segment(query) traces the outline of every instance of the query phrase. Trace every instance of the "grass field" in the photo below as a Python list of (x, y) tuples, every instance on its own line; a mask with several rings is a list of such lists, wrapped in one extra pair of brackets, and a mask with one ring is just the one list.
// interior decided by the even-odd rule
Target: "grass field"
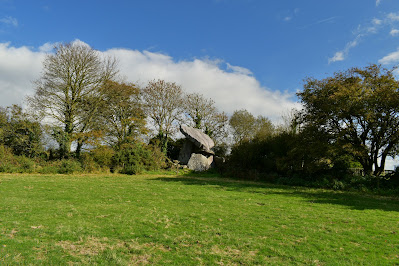
[(0, 178), (0, 264), (122, 264), (230, 264), (305, 264), (324, 265), (349, 264), (386, 265), (399, 264), (399, 199), (313, 189), (283, 187), (259, 183), (241, 182), (213, 177), (158, 175), (127, 176), (121, 175), (20, 175), (2, 174)]

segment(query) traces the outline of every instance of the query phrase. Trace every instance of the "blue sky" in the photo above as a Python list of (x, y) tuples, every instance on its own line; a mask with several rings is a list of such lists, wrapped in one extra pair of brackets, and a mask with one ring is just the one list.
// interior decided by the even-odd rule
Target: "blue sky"
[[(234, 109), (246, 108), (255, 113), (274, 116), (282, 110), (267, 111), (268, 102), (264, 102), (265, 109), (262, 113), (262, 102), (245, 101), (251, 92), (261, 94), (263, 89), (269, 93), (255, 98), (284, 98), (285, 103), (276, 103), (276, 106), (292, 107), (289, 102), (296, 102), (295, 92), (302, 88), (303, 79), (309, 76), (322, 78), (353, 66), (364, 66), (369, 63), (387, 62), (388, 68), (399, 61), (399, 56), (395, 54), (399, 46), (399, 0), (272, 0), (163, 0), (111, 1), (74, 0), (64, 1), (44, 0), (32, 1), (0, 0), (0, 43), (4, 44), (3, 54), (12, 53), (23, 48), (41, 60), (40, 52), (47, 51), (43, 45), (80, 40), (101, 51), (135, 51), (146, 58), (144, 69), (156, 69), (161, 78), (172, 79), (188, 87), (189, 91), (199, 91), (212, 98), (216, 83), (211, 89), (191, 84), (183, 78), (193, 73), (180, 73), (181, 61), (190, 64), (195, 71), (194, 62), (204, 63), (207, 69), (221, 72), (227, 80), (234, 73), (234, 78), (239, 78), (241, 89), (245, 92), (249, 86), (256, 86), (246, 94), (236, 94), (243, 102), (223, 102), (223, 93), (230, 93), (228, 87), (218, 93), (215, 102), (222, 101), (221, 107), (230, 113)], [(143, 82), (151, 77), (156, 79), (156, 74), (143, 76), (126, 67), (123, 72), (127, 78)], [(210, 82), (205, 73), (195, 83)], [(36, 70), (35, 74), (28, 75), (32, 80), (41, 70)], [(32, 86), (24, 82), (28, 94)], [(33, 62), (22, 62), (26, 65), (41, 65)], [(19, 62), (10, 58), (22, 55), (9, 55), (8, 60)], [(135, 65), (142, 63), (135, 55)], [(125, 61), (121, 67), (134, 64)], [(380, 61), (390, 55), (392, 60)], [(122, 61), (130, 57), (122, 54)], [(6, 63), (3, 58), (3, 68), (7, 68)], [(24, 90), (18, 88), (20, 97)], [(220, 80), (216, 84), (227, 83)], [(11, 82), (7, 76), (5, 82)], [(0, 103), (4, 105), (6, 97)], [(161, 60), (163, 64), (155, 64)], [(231, 94), (235, 94), (237, 87)], [(173, 67), (177, 68), (170, 73)]]

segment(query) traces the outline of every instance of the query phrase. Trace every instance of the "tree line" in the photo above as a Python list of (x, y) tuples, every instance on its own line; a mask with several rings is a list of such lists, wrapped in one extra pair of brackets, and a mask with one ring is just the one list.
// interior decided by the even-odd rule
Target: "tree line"
[[(119, 75), (117, 60), (111, 57), (105, 57), (87, 45), (78, 43), (57, 44), (54, 52), (47, 55), (43, 63), (43, 69), (40, 78), (34, 82), (35, 89), (33, 95), (27, 97), (28, 108), (25, 112), (18, 104), (0, 109), (1, 122), (0, 143), (12, 154), (29, 158), (41, 158), (46, 161), (73, 160), (83, 162), (89, 156), (101, 166), (129, 168), (133, 164), (139, 164), (136, 168), (142, 169), (151, 164), (156, 168), (165, 167), (170, 160), (177, 159), (182, 140), (175, 140), (181, 123), (200, 129), (213, 138), (217, 145), (218, 154), (225, 155), (230, 130), (228, 114), (218, 110), (214, 101), (198, 93), (188, 93), (177, 83), (161, 80), (151, 80), (143, 87), (124, 81)], [(271, 123), (267, 118), (262, 117), (263, 124), (270, 127)]]
[(256, 117), (246, 110), (237, 110), (230, 116), (217, 108), (214, 101), (198, 93), (188, 93), (178, 84), (163, 80), (151, 80), (143, 87), (124, 81), (119, 75), (118, 64), (114, 58), (104, 56), (85, 44), (70, 43), (57, 45), (54, 52), (47, 55), (44, 61), (41, 77), (34, 82), (35, 90), (33, 95), (27, 98), (28, 108), (26, 112), (18, 105), (0, 108), (0, 155), (3, 159), (0, 163), (0, 171), (7, 171), (9, 165), (27, 164), (26, 169), (33, 164), (28, 158), (47, 163), (52, 162), (76, 165), (85, 170), (104, 168), (127, 173), (136, 173), (146, 169), (156, 169), (171, 166), (170, 162), (176, 160), (183, 140), (176, 138), (180, 123), (200, 129), (214, 139), (216, 144), (215, 153), (226, 158), (226, 162), (220, 170), (226, 174), (249, 179), (262, 179), (270, 181), (294, 179), (300, 182), (334, 182), (338, 184), (351, 177), (349, 168), (361, 168), (364, 176), (383, 177), (386, 159), (397, 155), (399, 150), (399, 84), (394, 75), (394, 69), (385, 69), (378, 65), (370, 65), (364, 68), (354, 68), (336, 73), (332, 76), (321, 80), (310, 78), (305, 80), (303, 90), (297, 94), (303, 106), (301, 110), (292, 111), (285, 126), (274, 126), (267, 117), (261, 116)]

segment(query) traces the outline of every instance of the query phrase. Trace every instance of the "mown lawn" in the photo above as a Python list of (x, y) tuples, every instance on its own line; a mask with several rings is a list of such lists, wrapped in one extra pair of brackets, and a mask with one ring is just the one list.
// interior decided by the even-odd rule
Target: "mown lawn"
[(258, 183), (242, 182), (220, 178), (158, 175), (127, 176), (110, 174), (106, 175), (53, 176), (47, 175), (20, 175), (2, 174), (0, 178), (0, 264), (123, 264), (246, 264), (312, 264), (316, 265), (347, 264), (390, 265), (399, 263), (399, 199), (313, 189), (282, 187)]

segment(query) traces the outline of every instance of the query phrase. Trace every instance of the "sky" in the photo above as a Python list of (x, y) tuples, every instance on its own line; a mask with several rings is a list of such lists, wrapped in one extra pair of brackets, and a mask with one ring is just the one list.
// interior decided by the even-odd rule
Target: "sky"
[(105, 54), (118, 58), (121, 75), (128, 81), (144, 85), (148, 80), (161, 79), (178, 83), (188, 92), (197, 92), (213, 99), (220, 110), (232, 114), (234, 110), (245, 109), (256, 115), (263, 115), (277, 122), (293, 108), (301, 108), (295, 93), (301, 90), (306, 77), (323, 78), (331, 76), (334, 72), (375, 63), (391, 68), (399, 63), (399, 0), (224, 0), (112, 0), (71, 0), (67, 1), (53, 0), (0, 0), (0, 106), (23, 103), (25, 96), (34, 92), (33, 81), (39, 78), (46, 53), (51, 53), (55, 44), (77, 41), (85, 43)]

